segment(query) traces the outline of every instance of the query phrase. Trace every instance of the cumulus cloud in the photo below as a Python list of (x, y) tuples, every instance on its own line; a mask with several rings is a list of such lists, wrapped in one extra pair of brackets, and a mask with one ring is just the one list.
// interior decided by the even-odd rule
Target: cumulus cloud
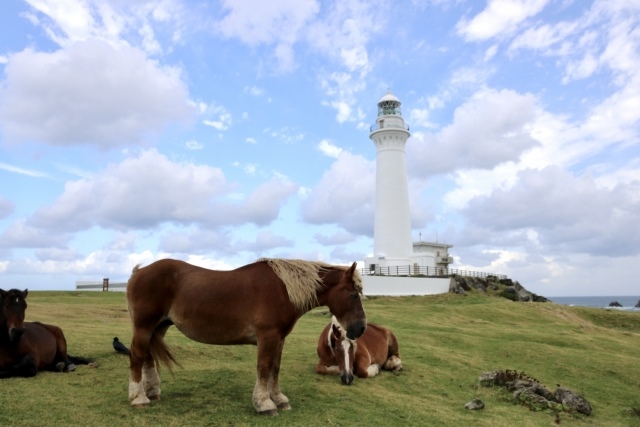
[(89, 179), (68, 182), (62, 195), (51, 205), (40, 208), (29, 221), (31, 225), (43, 229), (78, 231), (98, 225), (104, 228), (124, 230), (131, 228), (151, 228), (167, 222), (182, 224), (202, 223), (211, 226), (244, 224), (248, 222), (262, 225), (270, 223), (277, 217), (281, 206), (288, 197), (296, 192), (297, 186), (287, 180), (277, 177), (263, 183), (241, 200), (234, 200), (229, 197), (236, 186), (227, 182), (221, 170), (205, 165), (173, 162), (154, 150), (147, 150), (118, 164), (111, 164), (103, 172)]
[(375, 182), (374, 163), (358, 155), (343, 151), (328, 171), (325, 172), (316, 186), (312, 188), (308, 196), (301, 204), (301, 212), (304, 220), (313, 224), (338, 224), (350, 232), (357, 234), (363, 234), (371, 236), (373, 231), (373, 216), (375, 208), (374, 194), (375, 190)]
[(32, 8), (23, 14), (32, 24), (41, 27), (44, 34), (58, 46), (67, 46), (76, 42), (92, 39), (99, 39), (114, 45), (133, 45), (143, 49), (148, 53), (153, 54), (162, 53), (164, 44), (172, 46), (181, 41), (181, 36), (187, 27), (182, 2), (171, 0), (160, 1), (110, 2), (106, 3), (99, 0), (62, 1), (56, 0), (25, 0)]
[(11, 201), (7, 200), (0, 196), (0, 219), (7, 217), (14, 211), (15, 207), (15, 206)]
[(532, 137), (528, 125), (535, 119), (537, 98), (529, 94), (522, 95), (510, 90), (482, 89), (471, 97), (467, 102), (456, 109), (454, 113), (453, 123), (434, 136), (428, 136), (422, 141), (411, 140), (407, 145), (408, 170), (411, 176), (422, 177), (464, 169), (491, 169), (503, 162), (516, 161), (522, 153), (538, 144)]
[(373, 66), (367, 46), (373, 36), (383, 30), (387, 19), (385, 13), (387, 5), (379, 2), (374, 3), (357, 0), (346, 0), (333, 3), (323, 16), (313, 22), (309, 27), (307, 33), (307, 39), (310, 46), (338, 64), (340, 70), (322, 74), (320, 78), (321, 85), (330, 100), (323, 104), (336, 109), (336, 120), (340, 123), (364, 119), (362, 112), (356, 106), (359, 93), (366, 89), (366, 78), (371, 71)]
[(535, 16), (545, 7), (549, 0), (489, 0), (486, 8), (481, 12), (470, 20), (464, 18), (458, 22), (457, 27), (458, 34), (465, 37), (467, 40), (476, 41), (489, 39), (503, 34), (511, 32), (521, 23), (530, 17)]
[(0, 235), (0, 248), (41, 248), (52, 247), (61, 249), (66, 248), (68, 243), (72, 236), (63, 230), (45, 230), (36, 226), (29, 224), (24, 220), (19, 220), (7, 227)]
[(9, 62), (5, 67), (5, 77), (0, 94), (0, 125), (5, 138), (10, 141), (35, 141), (58, 146), (83, 145), (96, 145), (104, 149), (143, 142), (148, 134), (155, 134), (171, 122), (187, 120), (194, 114), (193, 108), (188, 103), (188, 91), (181, 78), (181, 71), (177, 68), (160, 66), (157, 62), (150, 60), (139, 50), (124, 46), (116, 48), (96, 39), (72, 44), (64, 49), (50, 53), (38, 52), (28, 49), (10, 56)]
[(331, 157), (338, 158), (343, 149), (335, 145), (331, 144), (328, 140), (324, 139), (319, 143), (317, 148), (324, 154), (329, 157)]
[(266, 3), (254, 2), (240, 2), (228, 0), (223, 0), (222, 5), (226, 15), (215, 24), (215, 29), (223, 36), (227, 38), (236, 38), (248, 45), (254, 47), (260, 45), (275, 45), (274, 54), (278, 62), (278, 68), (283, 71), (289, 71), (295, 67), (292, 46), (298, 41), (300, 31), (304, 28), (305, 24), (317, 14), (320, 5), (314, 0), (300, 0), (293, 3), (287, 0), (277, 0)]
[(640, 221), (640, 180), (622, 183), (612, 188), (602, 188), (597, 186), (593, 178), (589, 176), (575, 176), (554, 166), (539, 170), (524, 170), (519, 173), (516, 184), (507, 190), (496, 189), (490, 195), (472, 199), (462, 212), (471, 224), (493, 231), (497, 235), (531, 229), (535, 232), (535, 240), (552, 252), (582, 253), (597, 256), (626, 256), (640, 254), (640, 229), (636, 226)]
[(341, 245), (353, 242), (355, 240), (355, 236), (349, 232), (339, 231), (330, 235), (326, 235), (318, 233), (314, 235), (317, 242), (323, 245)]

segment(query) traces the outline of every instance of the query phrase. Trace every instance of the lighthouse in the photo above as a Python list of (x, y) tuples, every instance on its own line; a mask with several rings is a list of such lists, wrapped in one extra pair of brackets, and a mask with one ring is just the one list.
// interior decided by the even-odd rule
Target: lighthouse
[(372, 257), (368, 257), (365, 261), (371, 271), (379, 267), (402, 266), (408, 266), (413, 252), (411, 232), (411, 225), (405, 151), (406, 142), (410, 135), (409, 128), (402, 117), (401, 108), (401, 101), (389, 91), (378, 102), (378, 112), (376, 122), (370, 127), (370, 138), (376, 146), (376, 183), (374, 229), (374, 251)]
[(447, 252), (453, 245), (437, 242), (424, 242), (420, 233), (420, 241), (412, 242), (410, 210), (405, 147), (410, 134), (409, 127), (404, 121), (401, 111), (401, 101), (389, 91), (378, 102), (378, 114), (375, 122), (370, 129), (370, 138), (376, 147), (376, 180), (374, 226), (374, 249), (372, 255), (365, 257), (365, 273), (362, 278), (365, 295), (425, 295), (447, 293), (451, 288), (452, 280), (449, 276), (448, 265), (454, 261)]

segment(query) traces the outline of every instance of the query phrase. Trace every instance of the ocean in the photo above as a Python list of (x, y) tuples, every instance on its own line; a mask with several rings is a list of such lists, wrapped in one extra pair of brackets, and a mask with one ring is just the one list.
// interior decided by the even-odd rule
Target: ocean
[[(616, 309), (626, 311), (636, 311), (640, 312), (640, 308), (634, 307), (640, 302), (640, 296), (578, 296), (574, 297), (546, 297), (555, 303), (563, 305)], [(613, 308), (615, 307), (609, 307), (609, 304), (616, 301), (624, 307)]]

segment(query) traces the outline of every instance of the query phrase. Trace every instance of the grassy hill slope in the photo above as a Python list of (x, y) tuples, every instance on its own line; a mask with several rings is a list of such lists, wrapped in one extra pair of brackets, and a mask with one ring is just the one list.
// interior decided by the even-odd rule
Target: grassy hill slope
[[(342, 386), (338, 377), (325, 377), (315, 374), (317, 336), (330, 319), (326, 308), (315, 309), (300, 320), (285, 344), (280, 382), (294, 409), (271, 419), (255, 415), (250, 399), (255, 381), (256, 348), (251, 346), (208, 346), (191, 341), (172, 328), (166, 336), (183, 368), (176, 368), (174, 377), (163, 369), (162, 400), (145, 410), (130, 409), (128, 399), (128, 358), (115, 353), (110, 344), (115, 335), (128, 345), (132, 335), (123, 293), (30, 292), (27, 319), (57, 324), (64, 329), (71, 354), (96, 358), (99, 367), (80, 366), (75, 373), (61, 374), (45, 372), (32, 379), (2, 379), (0, 387), (0, 425), (12, 426), (75, 425), (109, 426), (120, 425), (153, 426), (218, 425), (329, 425), (534, 426), (564, 425), (575, 426), (640, 426), (640, 313), (634, 313), (561, 306), (550, 303), (519, 303), (474, 292), (464, 296), (454, 294), (427, 297), (377, 298), (364, 301), (369, 320), (390, 327), (398, 337), (404, 369), (398, 376), (385, 371), (373, 379), (356, 379), (352, 387)], [(482, 372), (505, 369), (524, 371), (553, 390), (557, 383), (583, 394), (594, 409), (590, 417), (547, 411), (535, 412), (515, 403), (502, 388), (480, 388), (477, 379)], [(466, 411), (464, 404), (478, 396), (487, 404), (482, 411)]]

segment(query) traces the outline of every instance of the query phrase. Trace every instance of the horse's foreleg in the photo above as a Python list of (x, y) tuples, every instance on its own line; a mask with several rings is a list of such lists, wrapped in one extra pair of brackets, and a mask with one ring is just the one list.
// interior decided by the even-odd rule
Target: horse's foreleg
[(338, 375), (340, 374), (340, 370), (339, 366), (335, 365), (327, 365), (323, 362), (321, 361), (317, 364), (316, 368), (316, 372), (319, 374), (324, 375)]
[(358, 377), (362, 378), (366, 378), (376, 376), (380, 371), (380, 366), (376, 364), (372, 364), (372, 360), (369, 354), (365, 355), (357, 359), (355, 363), (355, 372)]
[(6, 370), (0, 370), (0, 378), (23, 377), (34, 377), (37, 373), (37, 362), (31, 354), (27, 354), (21, 359), (19, 363)]
[(151, 333), (147, 331), (142, 331), (134, 328), (133, 337), (130, 350), (130, 373), (129, 388), (128, 392), (130, 401), (132, 406), (140, 408), (150, 405), (150, 400), (146, 395), (143, 379), (143, 373), (142, 373), (144, 361), (146, 361), (148, 356), (148, 350)]
[(254, 407), (259, 414), (273, 416), (278, 415), (277, 406), (270, 396), (270, 384), (274, 363), (276, 359), (276, 354), (279, 348), (281, 349), (281, 340), (277, 337), (258, 337), (257, 379), (255, 387), (253, 392), (252, 399)]
[(269, 378), (268, 388), (270, 397), (278, 407), (278, 409), (285, 410), (290, 410), (291, 406), (288, 399), (281, 391), (279, 385), (279, 375), (281, 363), (281, 358), (284, 345), (286, 339), (282, 339), (279, 345), (275, 356), (270, 379)]

